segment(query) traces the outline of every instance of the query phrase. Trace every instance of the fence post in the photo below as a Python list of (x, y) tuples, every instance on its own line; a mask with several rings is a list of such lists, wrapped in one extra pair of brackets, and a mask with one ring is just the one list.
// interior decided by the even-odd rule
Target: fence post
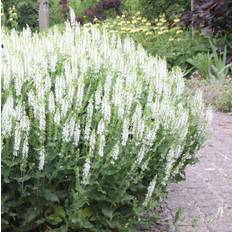
[(49, 25), (49, 0), (39, 0), (39, 29), (40, 31), (47, 28)]

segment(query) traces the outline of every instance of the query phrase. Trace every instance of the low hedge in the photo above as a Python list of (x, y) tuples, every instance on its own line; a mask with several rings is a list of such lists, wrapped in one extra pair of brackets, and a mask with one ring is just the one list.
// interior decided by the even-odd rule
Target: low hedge
[(94, 26), (87, 28), (67, 24), (64, 32), (54, 29), (43, 34), (31, 33), (29, 27), (20, 33), (13, 30), (8, 33), (2, 32), (3, 49), (2, 57), (2, 227), (4, 231), (134, 231), (134, 227), (145, 210), (157, 206), (168, 182), (183, 179), (185, 166), (196, 161), (195, 154), (205, 139), (205, 133), (210, 115), (210, 111), (205, 111), (200, 92), (194, 97), (186, 96), (182, 72), (178, 69), (168, 71), (165, 60), (151, 57), (139, 46), (129, 39), (122, 40), (114, 34), (109, 36), (106, 31), (100, 31)]

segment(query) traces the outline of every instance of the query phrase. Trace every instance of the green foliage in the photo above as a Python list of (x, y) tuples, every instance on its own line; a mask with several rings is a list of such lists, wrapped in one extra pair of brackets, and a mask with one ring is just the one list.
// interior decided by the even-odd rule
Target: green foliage
[(90, 7), (94, 7), (98, 1), (99, 0), (86, 0), (82, 1), (70, 0), (69, 3), (70, 7), (72, 7), (76, 14), (76, 15), (81, 16), (82, 16), (85, 10)]
[(202, 78), (207, 79), (209, 79), (210, 73), (212, 62), (211, 57), (209, 53), (198, 53), (197, 55), (193, 57), (188, 59), (187, 62), (189, 62), (193, 67), (195, 69), (198, 71)]
[(37, 0), (22, 0), (18, 1), (10, 0), (5, 0), (2, 2), (3, 6), (4, 12), (6, 19), (5, 25), (10, 28), (12, 28), (12, 26), (9, 22), (9, 21), (11, 17), (10, 12), (10, 10), (14, 5), (17, 13), (17, 29), (21, 30), (23, 28), (27, 25), (33, 29), (37, 28), (38, 22), (38, 15), (37, 11), (38, 7)]
[[(4, 18), (3, 24), (10, 29), (12, 28), (16, 28), (17, 30), (21, 30), (27, 26), (28, 25), (33, 31), (38, 30), (38, 0), (22, 0), (18, 1), (10, 0), (5, 0), (2, 4), (3, 8)], [(49, 9), (50, 25), (52, 26), (56, 24), (64, 23), (65, 19), (61, 13), (60, 5), (59, 0), (50, 0), (49, 3)], [(12, 15), (10, 12), (13, 6), (15, 6), (16, 14), (17, 12), (17, 16), (13, 21), (13, 25), (10, 19), (11, 17), (12, 19)]]
[(195, 56), (192, 58), (188, 59), (188, 61), (194, 68), (198, 70), (200, 75), (204, 78), (209, 80), (210, 79), (215, 79), (219, 81), (223, 82), (228, 75), (229, 73), (229, 68), (232, 67), (232, 64), (226, 64), (227, 50), (226, 46), (224, 49), (223, 54), (220, 54), (217, 50), (215, 46), (210, 41), (211, 45), (212, 51), (211, 55), (209, 52), (206, 54), (200, 53)]
[(224, 84), (224, 85), (221, 89), (221, 91), (219, 97), (216, 99), (215, 104), (216, 108), (221, 111), (224, 112), (232, 113), (232, 83), (228, 83), (230, 84)]
[(190, 7), (190, 1), (186, 0), (175, 0), (177, 1), (169, 0), (135, 0), (137, 1), (131, 0), (124, 0), (124, 6), (127, 11), (132, 11), (134, 14), (136, 11), (140, 11), (144, 16), (149, 18), (150, 19), (155, 19), (161, 15), (164, 14), (170, 19), (174, 18), (175, 16), (185, 9), (191, 8)]

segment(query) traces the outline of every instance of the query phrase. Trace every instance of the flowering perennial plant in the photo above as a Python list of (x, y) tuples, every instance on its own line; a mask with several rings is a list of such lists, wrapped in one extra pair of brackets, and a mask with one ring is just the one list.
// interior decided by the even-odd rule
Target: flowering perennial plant
[(158, 202), (168, 182), (183, 177), (185, 166), (196, 161), (195, 153), (204, 140), (210, 116), (210, 111), (205, 111), (200, 92), (195, 98), (186, 96), (182, 72), (178, 69), (168, 71), (166, 61), (149, 56), (142, 47), (128, 38), (122, 40), (114, 34), (109, 34), (104, 30), (98, 30), (95, 25), (88, 28), (77, 26), (71, 27), (68, 23), (63, 33), (55, 29), (45, 34), (32, 33), (29, 28), (20, 33), (13, 30), (8, 33), (3, 32), (2, 37), (4, 45), (2, 56), (2, 149), (3, 228), (10, 231), (18, 228), (23, 231), (38, 230), (43, 232), (46, 228), (61, 229), (65, 231), (130, 231), (145, 208), (152, 206), (152, 202)]

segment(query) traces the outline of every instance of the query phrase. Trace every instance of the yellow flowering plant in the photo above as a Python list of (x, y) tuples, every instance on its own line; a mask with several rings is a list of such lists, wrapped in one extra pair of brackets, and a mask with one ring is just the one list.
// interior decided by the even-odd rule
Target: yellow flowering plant
[(97, 22), (98, 26), (106, 29), (111, 32), (115, 32), (120, 34), (124, 37), (128, 36), (133, 38), (137, 42), (143, 45), (146, 50), (153, 55), (157, 55), (166, 58), (170, 66), (180, 66), (186, 68), (190, 65), (185, 61), (190, 57), (196, 55), (199, 51), (203, 52), (207, 50), (207, 44), (206, 39), (197, 36), (193, 39), (189, 31), (184, 31), (181, 26), (179, 17), (175, 17), (172, 21), (167, 20), (166, 15), (161, 15), (157, 18), (155, 20), (151, 21), (146, 18), (142, 16), (139, 11), (132, 16), (126, 13), (113, 19), (109, 19), (103, 22)]

